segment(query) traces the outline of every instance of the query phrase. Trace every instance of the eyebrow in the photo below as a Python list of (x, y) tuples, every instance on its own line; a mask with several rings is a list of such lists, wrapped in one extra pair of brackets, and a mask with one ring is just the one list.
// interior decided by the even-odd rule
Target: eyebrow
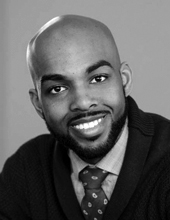
[[(41, 84), (42, 84), (46, 81), (60, 81), (67, 80), (67, 77), (62, 75), (63, 74), (54, 73), (56, 74), (50, 74), (42, 76), (41, 80)], [(102, 60), (99, 61), (90, 66), (86, 69), (86, 72), (89, 74), (95, 70), (101, 67), (106, 66), (110, 67), (110, 68), (114, 69), (111, 64), (108, 61)]]
[(107, 66), (113, 69), (114, 69), (112, 65), (107, 61), (103, 60), (101, 60), (99, 61), (86, 69), (86, 72), (89, 73), (90, 73), (99, 68), (103, 66)]
[(54, 73), (56, 74), (43, 75), (41, 79), (41, 84), (42, 84), (46, 81), (61, 81), (66, 79), (66, 77), (61, 74)]

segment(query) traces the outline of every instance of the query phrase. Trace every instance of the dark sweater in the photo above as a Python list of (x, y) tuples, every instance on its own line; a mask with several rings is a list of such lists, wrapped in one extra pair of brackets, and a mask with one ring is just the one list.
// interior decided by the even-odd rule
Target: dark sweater
[[(84, 220), (79, 204), (75, 195), (70, 177), (70, 162), (65, 148), (61, 145), (50, 135), (43, 135), (29, 141), (25, 144), (11, 157), (7, 161), (0, 176), (0, 220), (31, 220), (68, 220)], [(129, 135), (127, 148), (123, 164), (116, 186), (104, 215), (104, 220), (134, 220), (132, 219), (141, 220), (147, 219), (152, 220), (170, 219), (170, 122), (166, 119), (157, 115), (143, 112), (139, 110), (135, 102), (129, 97)]]

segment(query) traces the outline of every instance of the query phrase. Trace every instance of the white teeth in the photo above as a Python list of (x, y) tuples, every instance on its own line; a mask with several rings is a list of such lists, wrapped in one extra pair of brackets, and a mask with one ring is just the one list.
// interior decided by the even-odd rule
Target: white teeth
[(88, 129), (89, 127), (88, 123), (85, 123), (84, 125), (84, 129)]
[(92, 121), (93, 122), (85, 123), (73, 126), (77, 129), (81, 129), (79, 130), (92, 128), (98, 125), (102, 120), (102, 118), (100, 118), (100, 119)]
[(84, 128), (82, 124), (79, 125), (81, 130), (82, 129)]
[(95, 126), (94, 123), (95, 122), (90, 122), (89, 124), (89, 128), (90, 126), (91, 128)]

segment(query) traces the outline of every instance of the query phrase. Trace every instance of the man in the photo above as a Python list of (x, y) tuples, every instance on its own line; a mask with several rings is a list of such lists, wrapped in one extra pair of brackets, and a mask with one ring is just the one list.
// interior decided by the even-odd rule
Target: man
[[(163, 117), (149, 113), (145, 113), (138, 108), (134, 100), (129, 96), (132, 85), (132, 73), (127, 63), (121, 63), (116, 45), (112, 35), (108, 28), (98, 21), (85, 17), (73, 15), (56, 17), (44, 25), (29, 43), (27, 51), (27, 61), (34, 84), (34, 88), (29, 91), (31, 100), (37, 112), (44, 121), (52, 135), (42, 135), (31, 140), (22, 146), (12, 157), (7, 160), (0, 177), (0, 219), (36, 219), (62, 220), (101, 219), (111, 220), (124, 219), (170, 219), (170, 198), (169, 194), (170, 186), (169, 163), (170, 141), (170, 122)], [(97, 188), (91, 187), (90, 183), (82, 179), (93, 171), (96, 173), (88, 178), (95, 184), (100, 178), (99, 172), (105, 175)], [(87, 197), (89, 192), (91, 197)]]

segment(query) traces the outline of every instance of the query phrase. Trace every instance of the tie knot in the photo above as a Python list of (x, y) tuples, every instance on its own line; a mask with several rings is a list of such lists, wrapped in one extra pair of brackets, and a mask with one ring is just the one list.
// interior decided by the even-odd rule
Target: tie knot
[(98, 189), (100, 188), (102, 183), (108, 174), (108, 172), (99, 168), (95, 167), (92, 167), (88, 166), (84, 168), (79, 174), (79, 178), (82, 182), (85, 189)]

